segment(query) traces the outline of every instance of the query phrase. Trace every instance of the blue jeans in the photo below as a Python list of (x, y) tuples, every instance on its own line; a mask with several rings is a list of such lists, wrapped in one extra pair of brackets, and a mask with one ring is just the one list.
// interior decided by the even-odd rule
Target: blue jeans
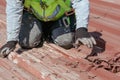
[(43, 40), (43, 38), (48, 38), (52, 39), (53, 42), (58, 45), (64, 48), (71, 48), (74, 41), (74, 37), (75, 23), (76, 22), (75, 19), (74, 15), (73, 15), (69, 17), (64, 16), (58, 20), (57, 21), (43, 22), (37, 19), (34, 15), (29, 13), (30, 12), (24, 11), (23, 14), (22, 23), (19, 35), (19, 43), (21, 47), (26, 48), (31, 48), (38, 47)]

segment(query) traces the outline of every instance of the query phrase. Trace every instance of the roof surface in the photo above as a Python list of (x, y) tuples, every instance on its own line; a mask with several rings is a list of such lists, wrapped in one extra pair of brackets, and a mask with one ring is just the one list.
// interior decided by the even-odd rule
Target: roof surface
[[(90, 0), (90, 6), (91, 10), (90, 14), (89, 29), (90, 34), (94, 36), (95, 37), (98, 44), (92, 49), (89, 49), (85, 46), (80, 46), (78, 50), (73, 48), (72, 49), (66, 50), (60, 47), (50, 43), (44, 43), (43, 47), (39, 48), (35, 48), (31, 50), (24, 50), (18, 47), (18, 44), (16, 50), (9, 55), (8, 58), (2, 59), (4, 58), (0, 58), (0, 80), (119, 80), (120, 78), (120, 35), (120, 1), (118, 0)], [(6, 19), (5, 10), (5, 4), (4, 0), (1, 0), (0, 5), (0, 47), (5, 43), (6, 39), (6, 27), (5, 17)]]

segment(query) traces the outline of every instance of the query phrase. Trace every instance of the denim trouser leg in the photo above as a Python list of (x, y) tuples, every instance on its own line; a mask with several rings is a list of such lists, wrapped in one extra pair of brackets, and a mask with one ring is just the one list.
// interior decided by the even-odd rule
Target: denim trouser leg
[(41, 23), (38, 19), (34, 18), (36, 17), (31, 14), (27, 12), (24, 12), (23, 16), (22, 23), (19, 35), (19, 43), (22, 48), (32, 48), (37, 47), (40, 43), (41, 41), (42, 31)]
[(76, 20), (75, 22), (75, 18), (73, 14), (72, 16), (68, 17), (64, 16), (60, 19), (56, 21), (53, 27), (55, 28), (52, 30), (52, 38), (55, 44), (56, 44), (64, 48), (68, 49), (72, 47), (73, 46), (74, 38), (75, 24)]

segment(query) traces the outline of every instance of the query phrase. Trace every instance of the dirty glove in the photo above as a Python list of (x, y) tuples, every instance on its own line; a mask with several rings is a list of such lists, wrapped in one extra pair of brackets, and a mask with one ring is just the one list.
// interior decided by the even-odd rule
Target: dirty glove
[(89, 34), (86, 28), (79, 28), (76, 30), (75, 37), (75, 47), (78, 47), (81, 43), (85, 45), (90, 48), (92, 48), (94, 44), (95, 46), (96, 42), (94, 38)]
[(8, 56), (10, 52), (12, 52), (14, 50), (17, 43), (17, 41), (8, 41), (7, 43), (0, 48), (0, 57), (4, 57), (3, 58)]

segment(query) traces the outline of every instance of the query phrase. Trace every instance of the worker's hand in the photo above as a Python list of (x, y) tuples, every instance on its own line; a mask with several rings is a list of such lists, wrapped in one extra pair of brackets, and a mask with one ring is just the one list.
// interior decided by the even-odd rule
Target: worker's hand
[(76, 30), (75, 37), (75, 47), (77, 47), (81, 44), (85, 45), (90, 48), (92, 48), (95, 44), (96, 46), (96, 42), (94, 38), (94, 37), (91, 36), (88, 32), (86, 28), (80, 28)]
[(2, 57), (3, 58), (8, 56), (10, 52), (12, 52), (14, 50), (17, 43), (17, 41), (8, 41), (7, 43), (0, 48), (0, 57)]

